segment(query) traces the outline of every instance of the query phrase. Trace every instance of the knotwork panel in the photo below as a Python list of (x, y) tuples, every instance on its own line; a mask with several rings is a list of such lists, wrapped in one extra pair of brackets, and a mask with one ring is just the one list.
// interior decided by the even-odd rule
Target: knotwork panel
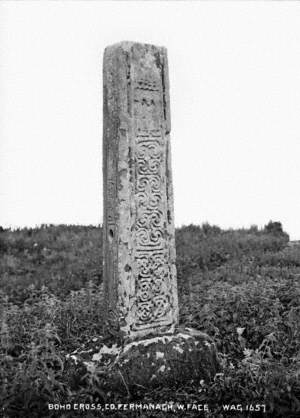
[(136, 330), (165, 325), (172, 323), (170, 297), (171, 299), (171, 284), (167, 235), (166, 182), (166, 149), (162, 127), (163, 110), (162, 87), (160, 79), (143, 77), (135, 82), (134, 93), (134, 106), (133, 111), (135, 122), (135, 142), (134, 146), (135, 152), (135, 183), (134, 187), (136, 215), (133, 229), (134, 233), (135, 284), (134, 324), (132, 329)]

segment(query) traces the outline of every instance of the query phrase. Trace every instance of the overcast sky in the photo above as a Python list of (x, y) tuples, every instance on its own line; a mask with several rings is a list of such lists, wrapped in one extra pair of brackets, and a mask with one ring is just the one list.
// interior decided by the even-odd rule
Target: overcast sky
[(125, 40), (165, 45), (169, 55), (172, 131), (172, 158), (175, 198), (175, 225), (207, 222), (224, 227), (262, 226), (271, 219), (281, 221), (292, 239), (300, 239), (300, 2), (105, 2), (101, 1), (29, 2), (2, 2), (0, 9), (0, 226), (32, 226), (44, 223), (64, 223), (97, 224), (102, 222), (102, 57), (106, 45)]

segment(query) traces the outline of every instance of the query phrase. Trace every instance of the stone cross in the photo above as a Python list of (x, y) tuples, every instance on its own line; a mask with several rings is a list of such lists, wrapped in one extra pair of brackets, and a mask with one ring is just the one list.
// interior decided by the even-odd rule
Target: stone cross
[(179, 386), (184, 382), (211, 381), (221, 368), (214, 343), (208, 335), (195, 329), (178, 326), (178, 307), (176, 278), (172, 181), (170, 146), (170, 118), (167, 56), (165, 48), (129, 42), (123, 42), (106, 48), (104, 56), (103, 152), (104, 206), (103, 237), (104, 245), (104, 287), (106, 324), (114, 329), (115, 344), (101, 344), (101, 348), (97, 345), (81, 352), (77, 350), (69, 357), (75, 362), (75, 378), (80, 380), (83, 374), (98, 371), (105, 375), (108, 388), (113, 391), (126, 390), (128, 394), (138, 386), (145, 387)]
[(175, 261), (175, 245), (170, 141), (170, 115), (167, 52), (165, 48), (152, 45), (127, 42), (122, 42), (105, 48), (103, 72), (104, 97), (103, 102), (103, 148), (104, 214), (103, 226), (104, 256), (104, 290), (107, 316), (114, 318), (119, 325), (120, 334), (124, 340), (134, 340), (142, 337), (173, 333), (178, 320), (177, 283)]

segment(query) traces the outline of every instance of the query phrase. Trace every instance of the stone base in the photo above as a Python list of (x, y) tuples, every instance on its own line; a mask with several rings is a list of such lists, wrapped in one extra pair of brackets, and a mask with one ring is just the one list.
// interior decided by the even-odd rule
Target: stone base
[(98, 372), (107, 379), (108, 386), (129, 388), (136, 385), (147, 388), (162, 385), (169, 386), (191, 381), (203, 381), (208, 382), (213, 379), (216, 373), (221, 371), (214, 344), (209, 336), (199, 331), (187, 328), (179, 329), (175, 334), (154, 337), (133, 342), (118, 347), (115, 343), (112, 347), (103, 346), (98, 352), (92, 354), (91, 350), (84, 352), (86, 359), (82, 359), (81, 352), (68, 356), (75, 361), (77, 370), (81, 370), (81, 376), (89, 371), (93, 374)]

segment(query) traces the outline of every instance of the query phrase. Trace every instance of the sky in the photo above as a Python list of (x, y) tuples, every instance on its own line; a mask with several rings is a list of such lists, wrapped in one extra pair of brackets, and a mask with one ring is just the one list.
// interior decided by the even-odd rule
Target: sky
[(42, 223), (99, 224), (102, 220), (102, 59), (105, 46), (124, 40), (162, 45), (168, 48), (172, 124), (171, 137), (176, 226), (208, 222), (226, 228), (248, 227), (255, 224), (262, 228), (270, 220), (280, 221), (293, 240), (300, 238), (300, 2), (226, 2), (76, 1), (10, 2), (2, 1), (0, 5), (0, 225), (7, 227), (35, 226)]

